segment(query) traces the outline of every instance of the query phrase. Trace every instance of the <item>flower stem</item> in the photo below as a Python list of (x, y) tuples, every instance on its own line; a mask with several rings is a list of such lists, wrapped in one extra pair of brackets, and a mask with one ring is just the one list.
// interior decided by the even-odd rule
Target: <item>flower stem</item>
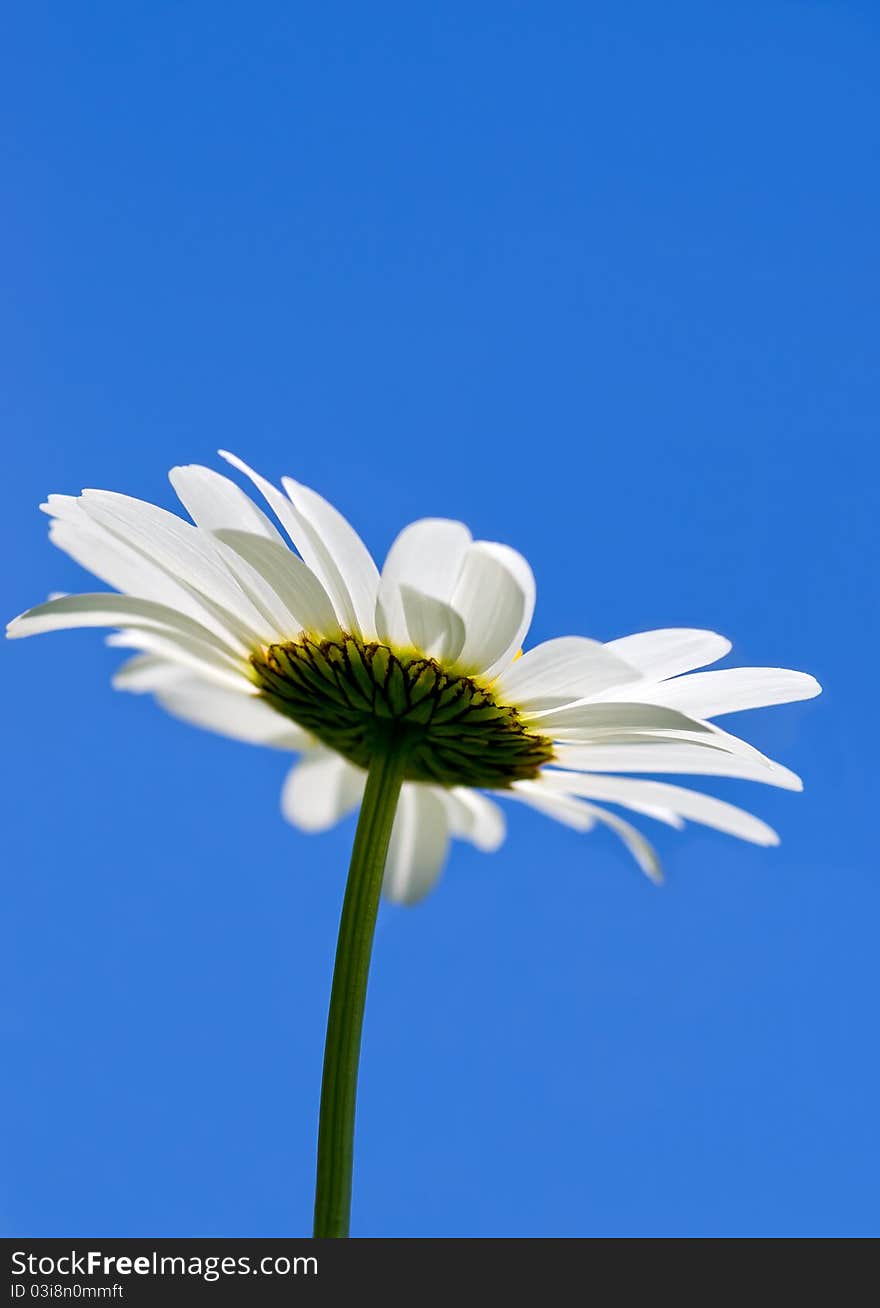
[(356, 1093), (361, 1036), (372, 945), (386, 856), (405, 767), (405, 753), (393, 736), (372, 756), (352, 853), (339, 930), (326, 1035), (319, 1123), (314, 1224), (314, 1237), (344, 1238), (349, 1234)]

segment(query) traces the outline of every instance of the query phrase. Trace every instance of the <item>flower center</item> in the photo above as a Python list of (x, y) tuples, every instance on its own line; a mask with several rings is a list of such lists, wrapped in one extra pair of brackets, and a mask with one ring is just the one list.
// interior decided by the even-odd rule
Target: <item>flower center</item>
[(470, 678), (442, 668), (435, 660), (415, 653), (407, 654), (375, 642), (363, 643), (346, 634), (336, 640), (317, 641), (305, 636), (296, 642), (272, 645), (250, 657), (261, 693), (275, 708), (356, 765), (366, 768), (377, 751), (392, 746), (407, 751), (406, 780), (502, 789), (516, 780), (533, 778), (552, 757), (551, 741), (524, 729), (515, 708), (498, 704), (489, 691)]

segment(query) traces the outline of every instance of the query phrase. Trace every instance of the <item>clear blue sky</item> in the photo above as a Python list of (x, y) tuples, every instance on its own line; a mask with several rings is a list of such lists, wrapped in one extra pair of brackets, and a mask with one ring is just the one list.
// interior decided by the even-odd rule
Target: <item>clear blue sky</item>
[[(758, 812), (782, 832), (781, 849), (758, 849), (701, 829), (655, 831), (669, 885), (653, 890), (609, 834), (580, 837), (524, 810), (510, 813), (511, 840), (493, 857), (459, 846), (439, 891), (416, 911), (382, 911), (366, 1025), (353, 1230), (359, 1235), (846, 1236), (878, 1234), (876, 551), (880, 19), (870, 3), (293, 5), (36, 3), (8, 11), (0, 65), (4, 151), (2, 350), (4, 618), (58, 590), (90, 589), (84, 574), (47, 543), (43, 495), (99, 485), (173, 505), (166, 469), (230, 447), (273, 478), (287, 472), (336, 500), (380, 557), (404, 521), (441, 513), (525, 551), (539, 579), (534, 640), (571, 632), (608, 638), (659, 625), (706, 625), (735, 639), (733, 662), (803, 667), (826, 684), (823, 698), (729, 721), (806, 778), (804, 796), (736, 782), (699, 784)], [(5, 922), (0, 998), (3, 1235), (282, 1235), (308, 1232), (323, 1026), (351, 823), (322, 838), (297, 834), (277, 811), (285, 758), (199, 733), (108, 687), (118, 656), (94, 633), (67, 633), (3, 647)]]

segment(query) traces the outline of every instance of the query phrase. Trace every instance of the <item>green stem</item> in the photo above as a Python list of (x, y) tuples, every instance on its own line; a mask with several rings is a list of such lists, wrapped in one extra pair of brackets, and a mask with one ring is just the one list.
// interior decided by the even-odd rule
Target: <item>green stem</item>
[(314, 1237), (348, 1237), (351, 1195), (356, 1094), (360, 1044), (373, 937), (386, 856), (405, 766), (404, 751), (393, 737), (372, 757), (355, 837), (339, 930), (326, 1035), (319, 1123), (314, 1226)]

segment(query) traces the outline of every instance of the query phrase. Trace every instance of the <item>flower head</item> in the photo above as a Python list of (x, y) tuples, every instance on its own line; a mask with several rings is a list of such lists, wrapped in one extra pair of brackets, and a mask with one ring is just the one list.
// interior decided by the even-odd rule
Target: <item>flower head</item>
[(534, 608), (535, 581), (524, 558), (505, 545), (474, 540), (464, 524), (441, 519), (415, 521), (396, 537), (381, 572), (351, 525), (317, 493), (285, 477), (278, 489), (232, 455), (222, 456), (256, 485), (274, 516), (274, 521), (232, 480), (199, 465), (172, 469), (170, 480), (191, 521), (125, 495), (88, 489), (78, 497), (50, 495), (51, 540), (116, 591), (52, 598), (9, 623), (11, 638), (71, 627), (115, 627), (110, 643), (139, 651), (115, 675), (117, 688), (150, 693), (173, 715), (222, 734), (301, 753), (283, 788), (282, 807), (289, 820), (310, 831), (325, 829), (359, 804), (370, 759), (377, 749), (402, 751), (405, 776), (383, 883), (390, 898), (411, 903), (426, 894), (443, 868), (451, 835), (494, 850), (504, 838), (504, 814), (484, 791), (517, 799), (582, 832), (601, 822), (616, 831), (651, 878), (660, 877), (657, 856), (640, 832), (604, 804), (609, 803), (676, 826), (690, 819), (760, 844), (776, 844), (778, 836), (759, 819), (717, 798), (633, 774), (727, 775), (800, 790), (800, 779), (710, 720), (734, 711), (811, 697), (821, 688), (808, 674), (770, 667), (695, 671), (724, 657), (731, 643), (714, 632), (689, 629), (651, 631), (604, 643), (578, 636), (561, 637), (521, 653)]

